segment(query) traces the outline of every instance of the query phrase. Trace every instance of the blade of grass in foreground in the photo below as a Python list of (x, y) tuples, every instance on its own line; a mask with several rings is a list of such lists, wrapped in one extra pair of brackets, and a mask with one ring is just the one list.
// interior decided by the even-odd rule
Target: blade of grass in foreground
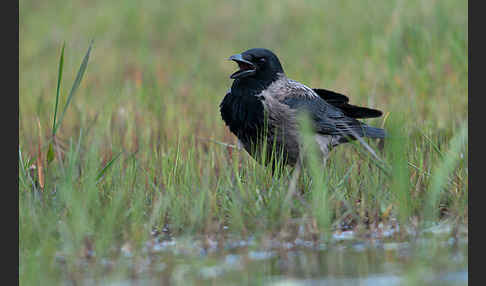
[(468, 138), (467, 136), (468, 130), (467, 125), (464, 125), (456, 136), (451, 139), (450, 143), (450, 147), (446, 154), (436, 168), (431, 179), (431, 184), (427, 201), (426, 206), (424, 210), (425, 214), (425, 222), (430, 221), (436, 221), (436, 217), (438, 213), (440, 196), (449, 180), (447, 179), (453, 171), (460, 158), (459, 152), (467, 143)]
[(56, 131), (56, 121), (57, 117), (58, 103), (60, 95), (60, 84), (61, 86), (63, 68), (64, 56), (65, 43), (63, 43), (59, 64), (58, 77), (57, 88), (56, 93), (56, 97), (54, 113), (54, 117), (52, 129), (52, 135), (54, 138)]
[(406, 119), (401, 114), (393, 114), (389, 119), (387, 123), (387, 130), (389, 137), (385, 146), (387, 158), (391, 166), (391, 182), (390, 189), (394, 198), (393, 203), (398, 213), (398, 218), (401, 223), (406, 224), (413, 212), (415, 203), (412, 199), (411, 194), (410, 176), (408, 168), (407, 147), (409, 144), (409, 140), (408, 136), (404, 136), (406, 133), (405, 126)]
[(97, 183), (101, 178), (102, 178), (105, 173), (111, 166), (119, 157), (122, 153), (123, 152), (119, 152), (116, 156), (112, 158), (98, 174), (96, 178)]
[(55, 134), (60, 125), (61, 124), (66, 111), (70, 103), (80, 84), (86, 69), (93, 43), (93, 41), (91, 41), (87, 52), (84, 57), (81, 65), (78, 71), (77, 75), (70, 92), (68, 98), (58, 122), (55, 122), (55, 124), (53, 130), (53, 134)]
[(299, 119), (300, 127), (301, 125), (301, 132), (304, 136), (303, 137), (304, 145), (303, 149), (304, 151), (305, 161), (310, 168), (310, 174), (312, 179), (311, 200), (311, 215), (315, 218), (318, 227), (327, 238), (331, 224), (331, 216), (330, 207), (328, 199), (328, 191), (326, 169), (326, 161), (322, 156), (319, 150), (319, 147), (315, 139), (315, 136), (312, 130), (310, 119), (307, 114), (302, 114)]

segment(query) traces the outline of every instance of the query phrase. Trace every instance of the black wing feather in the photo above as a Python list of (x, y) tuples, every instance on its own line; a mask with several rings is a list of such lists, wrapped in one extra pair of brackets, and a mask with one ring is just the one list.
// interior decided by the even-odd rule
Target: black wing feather
[(329, 90), (314, 88), (313, 91), (315, 92), (322, 98), (327, 102), (334, 105), (335, 104), (343, 104), (349, 102), (349, 98), (346, 96)]
[(328, 90), (322, 89), (313, 89), (318, 95), (328, 103), (340, 109), (347, 116), (353, 118), (370, 118), (379, 117), (383, 114), (381, 111), (364, 107), (355, 106), (355, 105), (348, 104), (349, 100), (347, 96)]

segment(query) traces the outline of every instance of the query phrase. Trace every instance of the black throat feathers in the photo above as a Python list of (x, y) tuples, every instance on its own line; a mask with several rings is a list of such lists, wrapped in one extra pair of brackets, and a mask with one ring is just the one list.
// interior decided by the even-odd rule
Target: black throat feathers
[(262, 103), (263, 97), (259, 97), (257, 96), (271, 84), (273, 80), (263, 81), (250, 78), (246, 78), (242, 79), (235, 79), (230, 90), (226, 95), (220, 105), (220, 110), (222, 118), (232, 133), (234, 133), (244, 145), (255, 143), (258, 138), (259, 134), (264, 129), (265, 115), (264, 108)]

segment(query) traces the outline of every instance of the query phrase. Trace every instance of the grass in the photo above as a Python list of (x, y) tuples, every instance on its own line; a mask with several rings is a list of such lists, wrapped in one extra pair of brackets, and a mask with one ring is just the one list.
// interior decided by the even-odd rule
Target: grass
[[(454, 1), (304, 2), (215, 1), (211, 5), (189, 1), (94, 2), (72, 3), (55, 0), (56, 10), (39, 3), (20, 1), (19, 98), (19, 276), (21, 284), (56, 284), (67, 280), (75, 285), (87, 277), (135, 277), (138, 272), (132, 269), (148, 256), (144, 250), (154, 231), (177, 237), (223, 240), (229, 233), (243, 239), (253, 237), (262, 244), (271, 237), (284, 241), (296, 238), (299, 228), (305, 229), (303, 236), (315, 241), (328, 241), (335, 230), (350, 226), (364, 238), (380, 224), (398, 221), (400, 226), (424, 229), (444, 221), (453, 221), (452, 236), (468, 222), (468, 163), (467, 118), (468, 68), (467, 3)], [(358, 142), (334, 149), (324, 170), (315, 161), (297, 177), (288, 167), (277, 177), (234, 146), (236, 141), (220, 118), (218, 106), (231, 82), (227, 77), (236, 67), (225, 59), (230, 55), (252, 47), (264, 47), (274, 50), (280, 58), (288, 76), (310, 86), (327, 88), (348, 94), (354, 104), (370, 106), (386, 111), (384, 117), (367, 121), (371, 125), (385, 128), (390, 135), (381, 150), (376, 142), (366, 141), (384, 162), (377, 161)], [(241, 281), (259, 283), (276, 270), (265, 265), (232, 274)], [(165, 257), (169, 282), (191, 277), (178, 272), (179, 257)], [(435, 246), (418, 254), (422, 266), (442, 257)], [(413, 284), (424, 270), (412, 267), (408, 273)], [(404, 230), (393, 236), (398, 241), (412, 239)], [(188, 265), (203, 263), (197, 255), (184, 262)], [(115, 264), (110, 272), (102, 266), (107, 260)], [(245, 277), (250, 270), (258, 274)]]

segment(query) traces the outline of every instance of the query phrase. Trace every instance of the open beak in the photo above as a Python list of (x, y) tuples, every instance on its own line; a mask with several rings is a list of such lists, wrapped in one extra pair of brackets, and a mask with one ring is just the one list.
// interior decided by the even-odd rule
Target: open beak
[(247, 60), (245, 60), (241, 54), (235, 54), (227, 59), (235, 61), (238, 65), (239, 66), (239, 70), (234, 73), (229, 77), (232, 79), (236, 79), (243, 78), (248, 76), (253, 75), (256, 73), (256, 66), (251, 62)]

